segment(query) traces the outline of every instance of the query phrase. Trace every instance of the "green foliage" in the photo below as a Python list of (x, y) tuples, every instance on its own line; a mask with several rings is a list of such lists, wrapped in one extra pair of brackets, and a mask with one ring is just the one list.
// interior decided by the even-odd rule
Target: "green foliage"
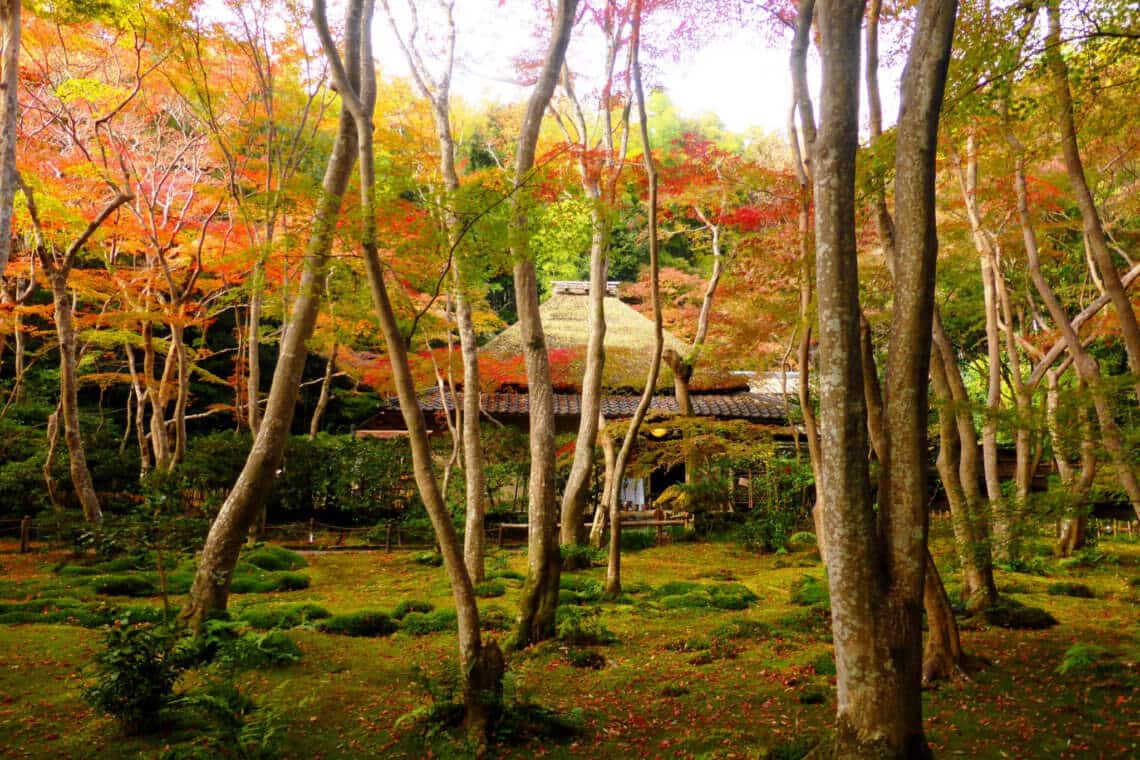
[(633, 530), (623, 529), (620, 534), (620, 543), (622, 552), (632, 552), (639, 551), (656, 546), (657, 542), (656, 532), (648, 529), (635, 529)]
[(605, 667), (606, 661), (604, 656), (590, 649), (575, 647), (568, 647), (564, 650), (563, 654), (567, 662), (575, 668), (593, 670), (599, 670)]
[(771, 626), (764, 622), (748, 619), (737, 619), (720, 625), (713, 629), (712, 638), (717, 639), (738, 640), (742, 639), (753, 640), (761, 640), (769, 638), (772, 634)]
[(427, 601), (415, 600), (402, 600), (392, 611), (391, 617), (396, 620), (402, 620), (411, 612), (427, 613), (432, 612), (435, 608), (433, 604)]
[(789, 547), (797, 550), (801, 549), (814, 548), (817, 546), (817, 537), (813, 532), (805, 531), (801, 531), (792, 534), (787, 541)]
[(28, 601), (16, 602), (0, 602), (0, 624), (6, 625), (29, 624), (50, 624), (73, 625), (88, 628), (96, 628), (110, 624), (115, 620), (127, 618), (134, 622), (159, 623), (163, 618), (162, 608), (143, 606), (117, 606), (104, 602), (88, 603), (68, 598), (43, 598)]
[(410, 635), (418, 636), (441, 632), (454, 631), (457, 626), (457, 615), (455, 611), (450, 609), (444, 609), (431, 612), (408, 612), (401, 621), (401, 630)]
[(829, 651), (815, 656), (810, 663), (817, 674), (823, 676), (835, 676), (837, 671), (833, 656)]
[(582, 576), (564, 575), (560, 577), (559, 605), (580, 605), (594, 603), (600, 601), (604, 595), (604, 585), (600, 580)]
[(661, 607), (668, 610), (677, 609), (701, 609), (711, 607), (711, 600), (707, 594), (698, 592), (682, 594), (668, 596), (661, 598), (660, 603)]
[(276, 545), (261, 545), (242, 555), (242, 560), (265, 571), (287, 571), (298, 570), (307, 566), (308, 564), (304, 557), (298, 553)]
[(95, 681), (84, 690), (84, 698), (96, 709), (117, 719), (126, 735), (132, 735), (153, 729), (157, 724), (160, 712), (171, 700), (174, 685), (189, 664), (175, 651), (182, 632), (172, 627), (146, 624), (132, 625), (128, 619), (108, 627), (104, 635), (103, 648), (95, 654)]
[(711, 606), (718, 609), (729, 610), (743, 610), (750, 606), (757, 601), (757, 597), (751, 590), (739, 583), (732, 583), (712, 587), (707, 589), (711, 599)]
[(413, 562), (422, 565), (436, 567), (440, 567), (443, 563), (443, 559), (441, 554), (433, 551), (418, 554), (413, 557)]
[(827, 583), (809, 575), (805, 574), (791, 585), (790, 602), (802, 606), (816, 607), (827, 610), (830, 606), (829, 589)]
[(239, 619), (258, 630), (287, 629), (307, 624), (312, 621), (322, 620), (331, 617), (331, 613), (323, 607), (310, 603), (300, 603), (273, 607), (259, 606), (245, 607), (238, 615)]
[(281, 573), (247, 573), (237, 572), (231, 584), (231, 593), (238, 594), (252, 594), (267, 593), (277, 591), (294, 591), (303, 590), (309, 587), (310, 581), (309, 577), (303, 574), (287, 572)]
[(92, 580), (91, 587), (96, 593), (111, 596), (130, 596), (134, 597), (153, 596), (158, 592), (156, 585), (146, 577), (135, 575), (114, 575), (98, 577)]
[(1057, 582), (1049, 585), (1046, 590), (1049, 595), (1060, 596), (1066, 596), (1078, 598), (1095, 598), (1095, 592), (1088, 586), (1084, 584), (1073, 582)]
[(1046, 611), (1040, 608), (1026, 606), (1009, 597), (1002, 597), (992, 606), (984, 611), (984, 617), (990, 624), (1003, 628), (1018, 630), (1038, 630), (1047, 628), (1057, 625), (1058, 621)]
[(617, 642), (617, 636), (601, 623), (601, 609), (597, 607), (560, 607), (556, 614), (556, 628), (558, 640), (568, 644), (579, 645), (603, 645)]
[(480, 616), (480, 624), (481, 630), (499, 632), (509, 630), (514, 622), (513, 617), (505, 610), (496, 606), (489, 606), (481, 611)]
[(215, 661), (236, 669), (259, 669), (267, 667), (290, 664), (299, 660), (303, 653), (294, 641), (281, 630), (271, 630), (263, 633), (253, 632), (246, 632), (220, 648)]
[(1067, 649), (1061, 662), (1055, 672), (1060, 675), (1065, 675), (1071, 672), (1078, 672), (1092, 669), (1103, 661), (1109, 654), (1107, 649), (1098, 645), (1086, 644), (1075, 644)]
[(605, 562), (605, 556), (603, 552), (588, 545), (575, 544), (560, 547), (563, 572), (571, 572), (577, 570), (586, 569)]
[(506, 587), (501, 581), (495, 580), (488, 580), (474, 585), (474, 591), (476, 595), (481, 598), (491, 598), (504, 596), (506, 592)]
[(380, 637), (387, 636), (395, 632), (398, 628), (397, 624), (391, 620), (387, 614), (377, 611), (360, 611), (353, 613), (334, 615), (326, 619), (318, 626), (321, 631), (332, 634), (361, 637)]

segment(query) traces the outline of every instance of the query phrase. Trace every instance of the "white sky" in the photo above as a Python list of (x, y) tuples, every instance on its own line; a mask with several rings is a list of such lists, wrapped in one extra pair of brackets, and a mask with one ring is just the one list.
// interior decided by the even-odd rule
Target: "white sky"
[[(714, 112), (728, 129), (739, 132), (754, 126), (783, 135), (786, 129), (791, 93), (787, 42), (762, 39), (755, 31), (741, 29), (687, 54), (682, 62), (658, 61), (659, 81), (683, 115), (693, 116)], [(457, 28), (457, 65), (451, 92), (469, 101), (521, 101), (528, 92), (511, 82), (515, 74), (514, 58), (526, 49), (536, 49), (535, 32), (544, 22), (529, 3), (516, 0), (457, 0), (455, 12)], [(408, 71), (381, 7), (377, 7), (374, 49), (384, 75), (406, 76)], [(576, 74), (596, 69), (600, 50), (576, 30), (567, 57)], [(898, 70), (886, 67), (881, 76), (885, 122), (895, 122)], [(431, 29), (433, 2), (414, 0), (420, 10), (420, 29)], [(808, 75), (816, 89), (820, 71), (814, 54), (809, 55)], [(406, 22), (406, 0), (389, 0), (395, 12)]]

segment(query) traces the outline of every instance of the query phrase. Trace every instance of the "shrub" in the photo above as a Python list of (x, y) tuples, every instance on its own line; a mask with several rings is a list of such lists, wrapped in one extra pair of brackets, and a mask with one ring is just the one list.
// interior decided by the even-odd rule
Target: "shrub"
[(170, 702), (175, 682), (188, 665), (175, 651), (180, 632), (168, 626), (134, 625), (127, 623), (108, 627), (104, 636), (104, 648), (95, 655), (95, 681), (83, 691), (85, 700), (98, 710), (118, 720), (125, 734), (132, 735), (153, 729), (157, 724), (159, 713)]
[(826, 609), (830, 608), (829, 590), (826, 583), (812, 576), (804, 574), (800, 579), (793, 583), (790, 595), (790, 600), (794, 605), (816, 607)]
[(769, 638), (772, 632), (771, 627), (764, 622), (746, 619), (739, 619), (720, 625), (712, 631), (712, 637), (716, 639), (733, 639), (738, 640), (742, 639), (759, 640)]
[(714, 586), (708, 589), (711, 604), (714, 608), (729, 610), (741, 610), (745, 609), (757, 600), (756, 595), (740, 583), (730, 583), (732, 584)]
[(604, 657), (598, 653), (591, 650), (574, 647), (570, 647), (565, 652), (565, 656), (567, 661), (571, 666), (582, 669), (599, 670), (605, 667), (606, 661)]
[(501, 608), (492, 606), (481, 611), (480, 618), (480, 624), (481, 630), (488, 631), (504, 631), (509, 629), (513, 623), (513, 619), (506, 611)]
[(342, 635), (364, 637), (380, 637), (389, 635), (395, 632), (398, 627), (385, 613), (377, 611), (359, 611), (359, 612), (330, 616), (319, 625), (319, 629), (327, 633)]
[(696, 609), (707, 608), (711, 606), (711, 600), (708, 594), (699, 592), (694, 592), (690, 593), (682, 594), (664, 597), (660, 601), (661, 606), (665, 609)]
[(488, 580), (474, 585), (474, 591), (477, 597), (486, 598), (500, 597), (506, 594), (506, 588), (502, 582), (495, 580)]
[(833, 656), (829, 651), (818, 655), (812, 659), (811, 664), (816, 674), (823, 676), (835, 676), (837, 672)]
[(601, 609), (596, 607), (574, 607), (564, 608), (560, 607), (556, 614), (557, 639), (566, 643), (580, 645), (602, 645), (617, 642), (617, 637), (601, 623)]
[(604, 592), (604, 586), (601, 581), (593, 578), (578, 576), (561, 576), (560, 581), (560, 587), (559, 600), (560, 604), (579, 605), (597, 602), (602, 599)]
[(1060, 664), (1055, 672), (1060, 675), (1064, 675), (1072, 671), (1081, 671), (1097, 668), (1109, 654), (1108, 650), (1101, 646), (1088, 644), (1076, 644), (1067, 649)]
[(328, 618), (332, 615), (327, 609), (311, 603), (305, 603), (275, 607), (250, 607), (243, 609), (237, 617), (257, 630), (284, 629), (292, 628), (309, 622)]
[(813, 532), (807, 531), (802, 531), (792, 534), (788, 539), (788, 545), (794, 549), (803, 549), (812, 548), (817, 546), (817, 537)]
[(654, 531), (645, 529), (629, 529), (627, 530), (622, 530), (620, 536), (620, 544), (622, 552), (631, 552), (643, 550), (652, 547), (656, 545), (657, 541), (656, 533)]
[(112, 596), (127, 596), (138, 597), (156, 595), (158, 591), (154, 583), (146, 577), (135, 575), (108, 575), (96, 577), (91, 584), (92, 589), (98, 594)]
[(401, 627), (404, 632), (414, 636), (424, 635), (455, 630), (457, 626), (457, 615), (454, 610), (444, 609), (431, 612), (409, 612), (402, 620)]
[(1095, 598), (1095, 592), (1088, 586), (1083, 584), (1072, 582), (1060, 582), (1052, 584), (1047, 587), (1047, 591), (1048, 595), (1073, 597), (1080, 598)]
[(443, 565), (443, 559), (441, 554), (433, 551), (418, 554), (413, 557), (413, 562), (424, 566), (439, 567)]
[(304, 557), (298, 553), (276, 545), (262, 545), (244, 554), (243, 560), (251, 565), (266, 571), (289, 571), (305, 568), (308, 564)]
[(406, 615), (412, 612), (426, 613), (431, 612), (435, 609), (433, 604), (427, 601), (413, 600), (403, 600), (394, 609), (391, 616), (397, 620), (403, 620)]
[(985, 618), (992, 625), (1008, 629), (1023, 630), (1038, 630), (1048, 628), (1058, 624), (1057, 620), (1046, 611), (1040, 608), (1026, 606), (1015, 600), (1006, 597), (1000, 599), (997, 603), (984, 611)]
[(256, 669), (294, 663), (302, 657), (302, 650), (281, 630), (272, 630), (264, 633), (248, 632), (227, 642), (218, 649), (215, 660), (227, 666), (239, 669)]
[(562, 570), (567, 572), (589, 568), (604, 561), (604, 556), (602, 552), (587, 545), (576, 544), (561, 547)]

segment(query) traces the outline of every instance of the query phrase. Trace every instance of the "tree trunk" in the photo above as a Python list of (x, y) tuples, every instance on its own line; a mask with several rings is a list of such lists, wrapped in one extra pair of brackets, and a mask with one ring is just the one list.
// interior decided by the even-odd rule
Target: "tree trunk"
[[(529, 251), (530, 231), (523, 200), (518, 192), (512, 197), (510, 245), (514, 268), (514, 286), (523, 340), (529, 399), (531, 464), (528, 493), (528, 573), (520, 601), (520, 613), (512, 646), (522, 648), (553, 636), (561, 564), (556, 527), (558, 513), (554, 498), (554, 436), (553, 393), (548, 356), (540, 317), (534, 263)], [(515, 187), (525, 186), (532, 169), (541, 121), (557, 82), (569, 41), (577, 0), (559, 0), (550, 44), (538, 79), (528, 102), (517, 147), (515, 163)]]
[(18, 110), (19, 58), (21, 27), (21, 0), (3, 0), (0, 4), (0, 82), (0, 277), (4, 276), (11, 251), (13, 206), (17, 183), (16, 166), (16, 153)]
[(1140, 325), (1113, 261), (1100, 215), (1086, 179), (1075, 129), (1068, 68), (1062, 53), (1060, 0), (1051, 0), (1046, 4), (1048, 23), (1044, 51), (1045, 62), (1051, 75), (1065, 167), (1082, 216), (1085, 238), (1100, 275), (1104, 288), (1116, 311), (1133, 379), (1136, 396), (1140, 400)]
[(88, 523), (98, 525), (102, 520), (102, 512), (88, 465), (79, 420), (77, 365), (78, 361), (73, 303), (69, 292), (66, 271), (55, 270), (49, 274), (53, 299), (54, 317), (60, 352), (60, 414), (63, 424), (64, 441), (69, 454), (69, 469), (73, 488)]
[(927, 684), (937, 680), (951, 678), (960, 670), (963, 657), (958, 626), (947, 594), (936, 565), (928, 552), (926, 556), (926, 573), (924, 589), (924, 603), (928, 632), (923, 655), (922, 682)]
[(608, 264), (607, 258), (608, 220), (600, 208), (600, 199), (595, 199), (592, 220), (593, 229), (591, 242), (588, 326), (589, 331), (580, 405), (580, 422), (576, 441), (574, 458), (563, 493), (561, 508), (561, 544), (565, 546), (581, 543), (584, 536), (583, 518), (586, 505), (594, 459), (595, 444), (598, 436), (598, 421), (601, 414), (602, 379), (605, 359), (604, 341), (606, 330), (604, 300), (606, 295)]
[(317, 402), (310, 423), (309, 438), (315, 438), (320, 429), (321, 422), (330, 400), (332, 380), (336, 370), (336, 360), (339, 347), (339, 342), (334, 342), (331, 353), (327, 361)]
[(820, 334), (821, 483), (838, 679), (836, 755), (843, 757), (930, 757), (921, 723), (921, 604), (926, 579), (925, 428), (935, 265), (934, 166), (938, 120), (957, 3), (926, 0), (920, 4), (903, 83), (896, 160), (897, 254), (894, 269), (894, 307), (885, 396), (886, 449), (878, 515), (872, 508), (867, 460), (868, 436), (861, 359), (854, 186), (858, 125), (858, 58), (863, 3), (821, 0), (819, 25), (823, 66), (821, 124), (812, 158), (815, 176), (817, 273)]
[(186, 348), (184, 340), (184, 327), (175, 324), (172, 328), (172, 350), (176, 356), (176, 365), (177, 379), (175, 405), (173, 414), (174, 440), (168, 469), (172, 471), (183, 461), (187, 446), (187, 437), (186, 414), (189, 402), (190, 382), (189, 362), (186, 355)]
[(261, 420), (260, 393), (261, 380), (260, 363), (260, 336), (261, 314), (265, 278), (264, 267), (264, 260), (260, 258), (255, 262), (251, 277), (251, 289), (246, 330), (247, 371), (246, 386), (248, 421), (249, 429), (254, 436), (258, 433)]
[[(212, 525), (202, 553), (190, 595), (180, 617), (194, 628), (198, 629), (213, 611), (225, 609), (233, 573), (243, 540), (263, 507), (284, 450), (295, 409), (296, 399), (308, 351), (306, 345), (315, 325), (333, 235), (356, 155), (357, 139), (353, 119), (346, 106), (342, 105), (336, 136), (328, 162), (305, 256), (301, 285), (293, 304), (293, 316), (282, 338), (265, 413), (243, 470)], [(347, 11), (345, 42), (349, 57), (359, 61), (361, 0), (352, 0)]]

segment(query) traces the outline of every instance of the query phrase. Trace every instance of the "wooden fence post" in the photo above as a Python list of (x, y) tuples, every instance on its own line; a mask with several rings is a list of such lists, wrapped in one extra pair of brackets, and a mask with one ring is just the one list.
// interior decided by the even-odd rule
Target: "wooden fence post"
[(20, 554), (27, 554), (29, 550), (31, 527), (31, 517), (25, 514), (20, 523)]
[(388, 523), (386, 527), (385, 552), (387, 553), (391, 553), (392, 524)]
[(308, 542), (310, 545), (314, 543), (315, 537), (314, 533), (315, 529), (315, 518), (310, 517), (309, 523)]

